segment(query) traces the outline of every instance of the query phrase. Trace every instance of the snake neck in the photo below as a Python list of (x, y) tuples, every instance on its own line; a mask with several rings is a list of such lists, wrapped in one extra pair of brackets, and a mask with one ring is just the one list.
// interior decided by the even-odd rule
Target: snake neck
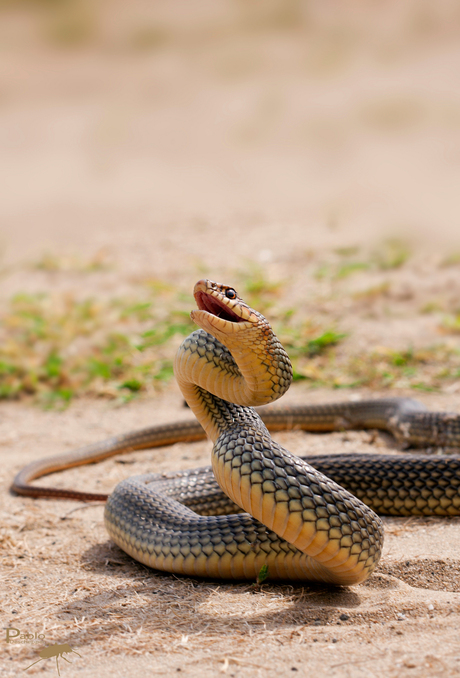
[(174, 367), (175, 377), (186, 401), (211, 440), (215, 442), (222, 432), (237, 424), (249, 423), (265, 431), (265, 427), (259, 417), (251, 408), (272, 402), (282, 396), (289, 387), (292, 377), (292, 368), (287, 354), (266, 322), (261, 330), (254, 329), (237, 337), (221, 337), (232, 346), (227, 347), (215, 337), (201, 329), (194, 332), (185, 339), (177, 352)]

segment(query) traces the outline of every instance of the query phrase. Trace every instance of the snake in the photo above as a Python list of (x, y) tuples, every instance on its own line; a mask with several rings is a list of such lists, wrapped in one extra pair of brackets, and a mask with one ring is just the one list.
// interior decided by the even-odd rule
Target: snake
[[(182, 342), (174, 361), (175, 379), (197, 420), (155, 426), (122, 434), (77, 450), (32, 462), (18, 473), (11, 487), (13, 493), (31, 496), (106, 501), (104, 517), (106, 528), (112, 540), (134, 559), (154, 569), (175, 574), (222, 579), (257, 580), (261, 572), (270, 579), (348, 586), (363, 582), (376, 568), (382, 553), (384, 530), (380, 515), (460, 516), (460, 457), (446, 454), (355, 454), (295, 456), (272, 439), (270, 432), (291, 429), (319, 432), (354, 429), (380, 429), (391, 433), (403, 447), (460, 447), (460, 416), (456, 413), (428, 411), (420, 402), (407, 398), (383, 398), (314, 405), (268, 405), (285, 394), (292, 381), (292, 367), (287, 354), (265, 317), (246, 303), (231, 286), (204, 279), (197, 282), (193, 290), (197, 307), (190, 315), (199, 327)], [(123, 452), (207, 438), (212, 440), (212, 466), (184, 471), (144, 474), (122, 480), (110, 495), (33, 485), (30, 481), (53, 472), (102, 460)]]

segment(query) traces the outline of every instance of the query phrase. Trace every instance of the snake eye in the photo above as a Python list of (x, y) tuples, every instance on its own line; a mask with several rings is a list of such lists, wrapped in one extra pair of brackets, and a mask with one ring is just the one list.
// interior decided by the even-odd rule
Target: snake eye
[(225, 291), (225, 296), (230, 299), (234, 299), (237, 297), (237, 293), (236, 292), (233, 288), (230, 288)]

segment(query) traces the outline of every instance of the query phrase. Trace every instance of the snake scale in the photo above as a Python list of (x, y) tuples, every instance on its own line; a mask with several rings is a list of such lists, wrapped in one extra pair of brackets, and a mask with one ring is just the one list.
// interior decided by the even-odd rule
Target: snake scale
[[(360, 454), (298, 458), (273, 441), (268, 430), (299, 429), (319, 431), (367, 428), (387, 430), (406, 446), (460, 447), (460, 418), (457, 414), (428, 412), (420, 403), (410, 399), (392, 398), (312, 406), (260, 407), (281, 397), (291, 384), (292, 368), (288, 357), (264, 316), (249, 307), (231, 287), (202, 279), (195, 285), (194, 294), (198, 308), (190, 315), (200, 328), (185, 339), (175, 357), (175, 377), (198, 421), (158, 426), (117, 436), (73, 452), (33, 462), (17, 474), (11, 490), (22, 495), (106, 500), (105, 525), (112, 539), (131, 556), (152, 568), (185, 575), (254, 580), (265, 565), (271, 578), (349, 585), (361, 582), (373, 571), (379, 561), (383, 543), (383, 526), (377, 513), (395, 515), (460, 515), (460, 457), (452, 456)], [(212, 466), (189, 471), (136, 476), (123, 481), (108, 495), (33, 486), (31, 480), (58, 470), (102, 460), (117, 453), (205, 438), (205, 434), (213, 441)]]

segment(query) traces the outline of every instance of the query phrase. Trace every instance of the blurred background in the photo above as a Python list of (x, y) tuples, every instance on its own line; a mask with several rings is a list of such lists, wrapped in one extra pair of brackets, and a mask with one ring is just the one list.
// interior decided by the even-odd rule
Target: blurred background
[[(35, 392), (44, 377), (63, 387), (62, 363), (84, 350), (71, 331), (63, 344), (64, 324), (79, 303), (87, 303), (88, 318), (110, 317), (113, 327), (135, 316), (136, 322), (159, 323), (150, 305), (162, 298), (168, 307), (188, 292), (182, 313), (190, 304), (190, 292), (196, 279), (204, 275), (237, 285), (275, 321), (294, 309), (305, 319), (289, 336), (294, 349), (323, 337), (309, 354), (338, 343), (345, 350), (353, 333), (354, 355), (376, 344), (400, 353), (453, 336), (449, 350), (456, 351), (455, 335), (460, 329), (459, 279), (460, 247), (460, 4), (454, 0), (382, 0), (341, 2), (330, 0), (153, 0), (0, 0), (0, 237), (2, 276), (4, 382), (9, 380), (7, 397), (18, 392), (18, 369), (39, 371), (28, 391)], [(90, 298), (109, 304), (123, 297), (118, 315), (91, 309)], [(92, 347), (96, 378), (108, 383), (113, 376)], [(36, 347), (27, 364), (15, 357), (27, 343)], [(342, 380), (344, 384), (387, 384), (355, 376)], [(311, 374), (299, 363), (299, 375), (320, 382), (325, 374)], [(387, 364), (388, 383), (410, 384), (399, 375), (392, 378)], [(140, 383), (138, 377), (124, 375), (116, 383)], [(54, 339), (42, 330), (57, 323)], [(74, 323), (82, 333), (82, 311)], [(132, 350), (130, 329), (126, 351)]]
[[(173, 242), (173, 247), (202, 257), (207, 250), (226, 258), (233, 255), (227, 247), (256, 256), (268, 246), (271, 231), (284, 229), (283, 252), (297, 246), (300, 233), (314, 231), (323, 243), (339, 240), (341, 231), (351, 231), (360, 238), (404, 232), (418, 240), (459, 243), (460, 131), (460, 8), (457, 1), (404, 0), (374, 1), (293, 0), (151, 1), (86, 0), (0, 0), (0, 158), (1, 194), (0, 215), (3, 245), (13, 258), (19, 241), (21, 256), (40, 246), (76, 247), (110, 240), (110, 231), (129, 239), (133, 233), (153, 234), (156, 249)], [(156, 269), (161, 270), (161, 256), (149, 250)], [(194, 234), (187, 246), (180, 242), (183, 232)], [(256, 229), (258, 238), (248, 238), (248, 228)]]

